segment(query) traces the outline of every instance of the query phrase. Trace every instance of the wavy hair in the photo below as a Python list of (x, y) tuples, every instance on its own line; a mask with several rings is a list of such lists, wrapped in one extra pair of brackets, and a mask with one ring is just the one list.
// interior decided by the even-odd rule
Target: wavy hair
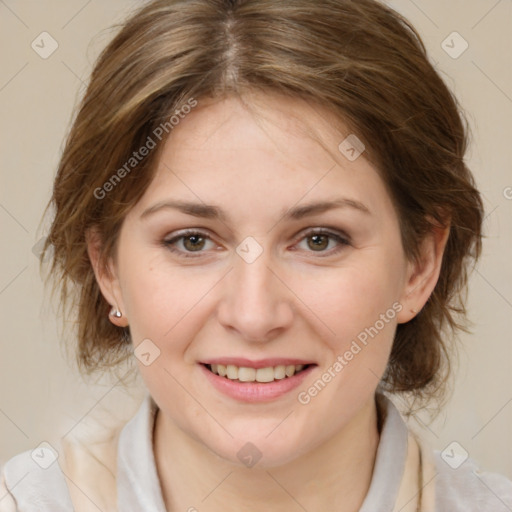
[(450, 232), (437, 285), (423, 309), (412, 321), (397, 326), (391, 357), (381, 385), (390, 392), (411, 392), (415, 398), (432, 398), (441, 391), (449, 371), (453, 334), (467, 326), (465, 305), (468, 271), (481, 252), (482, 200), (464, 160), (469, 130), (458, 102), (429, 61), (423, 42), (411, 24), (394, 10), (374, 0), (158, 0), (147, 3), (127, 19), (96, 61), (88, 86), (74, 118), (59, 165), (49, 206), (55, 213), (41, 258), (53, 247), (49, 276), (54, 280), (54, 291), (58, 288), (64, 313), (73, 305), (79, 367), (86, 373), (112, 368), (130, 357), (129, 329), (116, 327), (108, 319), (109, 307), (98, 287), (88, 255), (85, 234), (94, 225), (102, 236), (101, 259), (104, 265), (115, 253), (117, 239), (124, 217), (142, 196), (153, 178), (162, 143), (137, 164), (136, 172), (125, 173), (123, 181), (99, 200), (96, 193), (146, 141), (148, 137), (190, 98), (220, 98), (255, 90), (304, 99), (327, 108), (366, 144), (365, 156), (380, 170), (398, 213), (404, 250), (408, 259), (418, 258), (420, 242), (436, 223), (443, 225), (450, 218)]

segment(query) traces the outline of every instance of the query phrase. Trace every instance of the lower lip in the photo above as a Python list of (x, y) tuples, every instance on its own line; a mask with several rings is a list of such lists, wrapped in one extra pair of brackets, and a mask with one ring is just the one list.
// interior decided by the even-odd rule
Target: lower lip
[(263, 402), (272, 400), (282, 396), (298, 387), (311, 372), (316, 365), (311, 365), (304, 370), (293, 376), (267, 383), (249, 382), (238, 382), (215, 374), (208, 370), (203, 364), (199, 364), (206, 377), (217, 390), (230, 397), (241, 401), (250, 402)]

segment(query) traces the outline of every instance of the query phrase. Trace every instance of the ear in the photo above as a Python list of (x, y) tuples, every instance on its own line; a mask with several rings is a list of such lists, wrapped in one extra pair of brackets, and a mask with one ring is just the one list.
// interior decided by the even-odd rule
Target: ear
[(124, 303), (122, 301), (122, 295), (116, 269), (113, 261), (109, 260), (106, 267), (100, 263), (101, 245), (101, 236), (96, 228), (92, 227), (87, 230), (86, 235), (86, 240), (88, 255), (98, 284), (101, 292), (106, 301), (121, 313), (122, 317), (117, 317), (109, 314), (109, 320), (115, 325), (121, 327), (128, 327), (128, 320), (125, 313)]
[(422, 309), (432, 293), (438, 281), (444, 252), (449, 235), (450, 229), (449, 222), (446, 227), (435, 224), (430, 231), (421, 242), (419, 256), (417, 261), (410, 261), (408, 265), (406, 281), (400, 302), (403, 307), (397, 317), (398, 323), (405, 323), (411, 320)]

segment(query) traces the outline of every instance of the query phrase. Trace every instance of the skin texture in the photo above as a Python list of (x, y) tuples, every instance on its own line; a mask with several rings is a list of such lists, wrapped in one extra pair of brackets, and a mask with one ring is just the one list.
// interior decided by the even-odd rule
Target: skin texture
[[(155, 425), (154, 451), (164, 496), (168, 510), (278, 510), (322, 510), (357, 511), (369, 487), (379, 437), (374, 394), (387, 363), (397, 323), (406, 322), (424, 305), (436, 283), (448, 231), (435, 231), (424, 240), (421, 262), (408, 262), (401, 244), (398, 218), (388, 192), (376, 169), (362, 156), (351, 162), (336, 149), (347, 134), (334, 130), (329, 113), (294, 99), (257, 94), (243, 97), (250, 109), (238, 97), (202, 102), (175, 127), (164, 148), (155, 179), (139, 203), (128, 214), (122, 227), (116, 256), (105, 273), (98, 267), (99, 236), (89, 233), (89, 254), (104, 297), (124, 314), (110, 320), (119, 326), (130, 326), (135, 347), (147, 338), (160, 349), (160, 356), (149, 366), (138, 363), (143, 379), (160, 408)], [(253, 360), (270, 357), (294, 357), (317, 363), (301, 387), (273, 400), (260, 403), (244, 403), (219, 393), (206, 379), (198, 362), (215, 357), (243, 357)], [(353, 340), (397, 302), (400, 310), (307, 405), (298, 402), (298, 392), (306, 390), (349, 349)], [(143, 212), (157, 203), (170, 199), (212, 204), (225, 210), (225, 220), (200, 218), (167, 208), (141, 218)], [(347, 206), (293, 220), (285, 219), (283, 214), (293, 207), (342, 197), (365, 204), (369, 213)], [(247, 263), (235, 250), (247, 236), (253, 237), (264, 251), (253, 263)], [(244, 467), (236, 454), (247, 442), (253, 443), (263, 455), (253, 468)], [(212, 237), (203, 241), (180, 239), (174, 243), (177, 255), (162, 243), (188, 227)], [(333, 237), (322, 238), (316, 246), (307, 230), (320, 227), (349, 240), (342, 244)], [(337, 156), (336, 161), (311, 135), (313, 130)]]

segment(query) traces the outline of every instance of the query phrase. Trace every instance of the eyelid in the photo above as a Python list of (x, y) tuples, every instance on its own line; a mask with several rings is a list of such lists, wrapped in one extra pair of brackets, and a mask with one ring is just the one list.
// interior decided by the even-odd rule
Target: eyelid
[(310, 235), (319, 234), (323, 234), (328, 235), (334, 238), (338, 238), (349, 244), (351, 243), (351, 238), (343, 231), (337, 228), (331, 227), (328, 225), (318, 226), (320, 227), (307, 228), (302, 231), (297, 235), (296, 240), (300, 240), (306, 236)]
[(315, 235), (326, 235), (332, 240), (336, 240), (337, 246), (327, 251), (305, 251), (309, 254), (316, 254), (315, 257), (322, 258), (328, 258), (336, 255), (345, 248), (352, 245), (350, 237), (344, 232), (338, 229), (327, 226), (323, 226), (321, 227), (309, 228), (300, 232), (295, 239), (294, 245), (297, 244), (307, 237)]
[(204, 230), (204, 228), (189, 228), (178, 231), (170, 238), (165, 237), (161, 244), (170, 251), (186, 258), (192, 258), (199, 257), (207, 251), (197, 251), (197, 255), (192, 251), (185, 251), (179, 250), (174, 247), (174, 244), (180, 240), (187, 237), (187, 236), (198, 235), (203, 238), (212, 242), (215, 243), (212, 237), (207, 230)]
[[(321, 235), (325, 235), (338, 242), (338, 246), (328, 251), (305, 251), (312, 253), (318, 252), (318, 257), (328, 257), (338, 253), (343, 247), (351, 245), (351, 239), (346, 233), (338, 229), (326, 225), (312, 228), (307, 228), (299, 233), (294, 239), (293, 245), (295, 245), (304, 239), (315, 234)], [(162, 245), (170, 251), (186, 258), (202, 257), (203, 253), (207, 253), (210, 251), (197, 251), (196, 255), (194, 251), (184, 251), (176, 249), (173, 245), (178, 241), (192, 235), (198, 235), (206, 240), (216, 243), (208, 231), (203, 228), (188, 228), (177, 232), (170, 238), (164, 238)]]

